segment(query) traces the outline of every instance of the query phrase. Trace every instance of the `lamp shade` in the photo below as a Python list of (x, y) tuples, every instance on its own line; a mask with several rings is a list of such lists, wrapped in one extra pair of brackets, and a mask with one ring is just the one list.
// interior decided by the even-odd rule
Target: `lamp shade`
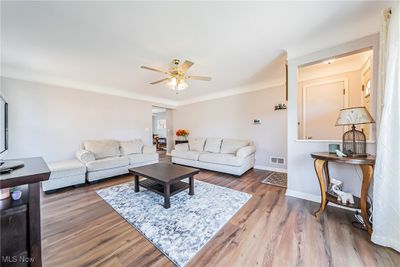
[(374, 120), (368, 111), (365, 107), (354, 107), (350, 108), (342, 109), (341, 108), (339, 116), (336, 123), (336, 126), (344, 125), (348, 125), (365, 124), (372, 123), (376, 122)]

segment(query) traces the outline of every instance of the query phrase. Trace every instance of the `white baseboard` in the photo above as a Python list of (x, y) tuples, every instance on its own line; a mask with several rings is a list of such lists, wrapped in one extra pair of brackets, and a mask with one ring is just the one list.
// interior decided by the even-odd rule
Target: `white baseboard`
[(255, 169), (264, 170), (272, 171), (277, 172), (287, 173), (287, 170), (282, 168), (276, 168), (267, 166), (259, 165), (255, 165), (254, 167)]
[[(302, 192), (298, 191), (291, 190), (287, 189), (285, 195), (310, 201), (320, 203), (321, 201), (321, 196)], [(354, 211), (357, 209), (346, 207), (332, 203), (329, 202), (328, 205), (331, 206), (340, 208), (352, 211)]]
[(287, 189), (285, 195), (288, 196), (294, 197), (307, 200), (314, 202), (316, 202), (320, 203), (321, 201), (321, 197), (318, 195), (311, 194), (298, 191), (295, 191)]

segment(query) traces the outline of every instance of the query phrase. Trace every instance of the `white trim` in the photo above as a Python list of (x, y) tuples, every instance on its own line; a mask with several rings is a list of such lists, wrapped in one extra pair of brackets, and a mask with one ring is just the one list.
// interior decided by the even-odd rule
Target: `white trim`
[(131, 90), (120, 88), (106, 87), (93, 84), (80, 82), (53, 76), (36, 73), (29, 71), (24, 71), (16, 68), (9, 67), (3, 68), (3, 72), (1, 73), (1, 77), (15, 79), (24, 81), (41, 83), (55, 86), (64, 87), (71, 89), (80, 90), (122, 97), (150, 102), (154, 105), (165, 108), (175, 108), (179, 106), (216, 99), (246, 93), (252, 92), (285, 85), (285, 81), (277, 80), (270, 82), (251, 84), (246, 85), (225, 90), (185, 100), (179, 101), (162, 98), (136, 93)]
[(173, 107), (177, 106), (177, 101), (167, 100), (162, 98), (154, 97), (146, 95), (136, 93), (131, 90), (126, 90), (118, 88), (100, 86), (88, 83), (78, 82), (70, 80), (65, 79), (61, 79), (57, 77), (53, 77), (45, 75), (39, 75), (32, 73), (27, 72), (23, 73), (18, 70), (11, 70), (7, 67), (6, 71), (1, 74), (2, 77), (20, 80), (24, 81), (33, 82), (56, 86), (60, 87), (64, 87), (70, 89), (86, 91), (116, 96), (149, 102), (155, 105), (159, 104), (166, 105), (165, 107)]
[(177, 106), (179, 106), (191, 104), (210, 100), (232, 96), (251, 92), (263, 90), (265, 89), (277, 87), (285, 85), (285, 81), (272, 81), (274, 82), (263, 83), (251, 84), (234, 88), (210, 94), (186, 100), (180, 101), (179, 102)]
[(307, 100), (307, 89), (311, 87), (316, 87), (314, 86), (322, 85), (339, 82), (343, 82), (343, 84), (345, 92), (343, 98), (343, 108), (348, 108), (349, 98), (348, 82), (348, 78), (337, 78), (339, 79), (335, 79), (324, 81), (314, 83), (306, 84), (303, 87), (303, 103), (302, 101), (303, 109), (303, 116), (302, 120), (303, 126), (303, 139), (308, 140), (310, 139), (306, 139), (307, 134), (306, 133), (306, 124), (307, 104), (306, 106)]
[(264, 170), (272, 171), (276, 172), (287, 173), (287, 169), (279, 168), (272, 167), (260, 165), (255, 165), (254, 167), (255, 169)]
[[(291, 190), (287, 189), (285, 195), (288, 196), (306, 200), (314, 202), (321, 203), (321, 196), (302, 192), (298, 191)], [(343, 206), (328, 202), (328, 205), (331, 206), (347, 210), (354, 211), (358, 209), (355, 209)]]

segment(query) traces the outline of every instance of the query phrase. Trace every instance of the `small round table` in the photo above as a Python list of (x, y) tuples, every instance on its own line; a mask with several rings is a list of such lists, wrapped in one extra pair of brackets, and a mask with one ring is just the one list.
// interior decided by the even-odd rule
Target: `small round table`
[[(314, 164), (315, 170), (319, 181), (321, 193), (321, 205), (318, 211), (314, 214), (318, 219), (325, 209), (328, 202), (331, 202), (339, 205), (357, 209), (361, 209), (361, 214), (369, 235), (372, 235), (372, 228), (368, 218), (367, 211), (368, 209), (367, 196), (373, 173), (373, 169), (375, 162), (375, 156), (371, 156), (359, 158), (345, 157), (340, 157), (335, 154), (331, 154), (327, 152), (320, 152), (316, 153), (312, 153), (311, 157), (315, 159)], [(330, 178), (329, 173), (328, 162), (332, 162), (356, 165), (359, 165), (362, 171), (363, 175), (361, 193), (361, 198), (354, 197), (354, 204), (344, 204), (336, 199), (337, 198), (327, 192), (327, 187), (330, 183)], [(325, 179), (323, 178), (325, 173)]]

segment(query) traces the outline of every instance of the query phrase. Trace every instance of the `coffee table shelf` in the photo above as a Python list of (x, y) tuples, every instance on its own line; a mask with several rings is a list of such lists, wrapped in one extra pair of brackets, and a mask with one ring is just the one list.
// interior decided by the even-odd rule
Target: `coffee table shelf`
[[(198, 174), (199, 170), (197, 169), (165, 163), (157, 163), (155, 164), (147, 165), (129, 169), (129, 172), (134, 175), (135, 187), (135, 192), (139, 192), (139, 186), (141, 186), (164, 197), (164, 208), (170, 208), (170, 197), (186, 189), (189, 189), (189, 195), (194, 195), (194, 175)], [(187, 178), (189, 179), (189, 184), (181, 181)], [(140, 181), (139, 176), (147, 179)]]
[[(139, 185), (151, 191), (160, 195), (164, 196), (164, 186), (161, 184), (156, 182), (149, 179), (144, 179), (140, 181), (139, 180)], [(176, 194), (189, 188), (189, 184), (181, 181), (170, 185), (170, 195), (172, 196)]]

